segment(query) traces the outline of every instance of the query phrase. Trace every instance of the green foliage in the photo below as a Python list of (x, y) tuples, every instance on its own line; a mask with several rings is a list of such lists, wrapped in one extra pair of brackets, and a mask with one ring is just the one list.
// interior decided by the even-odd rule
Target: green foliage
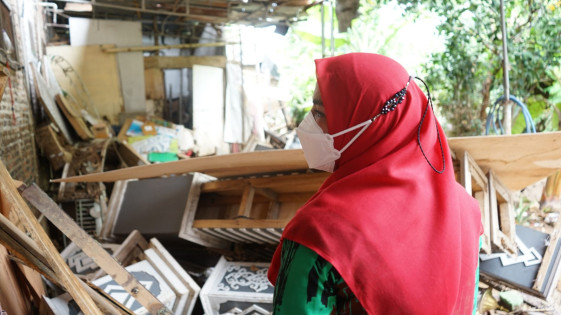
[[(489, 106), (504, 93), (502, 59), (502, 38), (500, 18), (500, 1), (473, 0), (469, 1), (421, 0), (408, 1), (404, 0), (361, 0), (358, 17), (346, 33), (335, 35), (335, 55), (355, 51), (382, 53), (395, 58), (395, 54), (405, 51), (413, 51), (415, 55), (424, 47), (408, 48), (399, 37), (399, 32), (429, 12), (440, 17), (437, 29), (444, 48), (433, 53), (422, 69), (414, 69), (417, 74), (422, 73), (428, 81), (439, 113), (446, 121), (447, 133), (452, 136), (483, 134)], [(541, 2), (513, 0), (505, 2), (510, 85), (510, 93), (526, 104), (533, 118), (538, 131), (558, 130), (561, 110), (561, 6), (558, 1)], [(319, 31), (321, 18), (319, 6), (308, 10), (310, 23), (292, 26), (288, 34), (291, 48), (289, 53), (293, 61), (292, 68), (282, 73), (292, 72), (285, 76), (294, 79), (290, 84), (293, 97), (290, 104), (293, 109), (294, 125), (298, 124), (303, 115), (311, 105), (311, 97), (315, 84), (315, 69), (313, 60), (321, 57), (321, 39)], [(403, 18), (386, 22), (383, 11), (384, 7), (396, 3), (405, 9)], [(519, 110), (513, 110), (513, 133), (522, 132), (526, 126)], [(328, 38), (329, 28), (328, 24), (325, 31)], [(326, 45), (328, 52), (330, 44), (328, 39)]]
[[(433, 54), (431, 60), (425, 67), (441, 112), (452, 126), (448, 133), (454, 135), (475, 135), (482, 134), (488, 106), (503, 93), (502, 46), (502, 37), (500, 25), (500, 2), (496, 0), (491, 1), (473, 0), (468, 2), (458, 1), (400, 1), (412, 12), (417, 12), (422, 5), (439, 15), (445, 17), (438, 30), (445, 40), (446, 51)], [(558, 8), (552, 9), (541, 2), (515, 0), (505, 2), (509, 61), (510, 93), (529, 105), (529, 110), (535, 118), (540, 131), (557, 130), (558, 118), (550, 117), (555, 111), (555, 107), (548, 98), (548, 89), (554, 82), (547, 74), (552, 68), (558, 66), (561, 59), (561, 16)], [(520, 131), (521, 117), (515, 117), (516, 132)]]

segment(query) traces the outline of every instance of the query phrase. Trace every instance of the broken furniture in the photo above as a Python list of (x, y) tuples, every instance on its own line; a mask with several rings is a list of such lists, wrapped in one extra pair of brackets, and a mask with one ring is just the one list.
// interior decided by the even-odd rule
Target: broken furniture
[(487, 178), (484, 173), (467, 151), (455, 155), (459, 156), (460, 164), (460, 182), (467, 192), (471, 195), (478, 201), (481, 212), (481, 218), (483, 230), (481, 250), (487, 253), (491, 253), (491, 236), (490, 211), (489, 187)]
[[(246, 314), (268, 314), (272, 312), (274, 288), (267, 278), (269, 263), (240, 262), (228, 261), (222, 256), (201, 290), (200, 297), (202, 305), (206, 315), (216, 315), (231, 312), (236, 309), (243, 310), (247, 310)], [(267, 313), (258, 312), (265, 309)]]
[[(168, 308), (172, 310), (177, 297), (164, 279), (162, 275), (157, 272), (152, 264), (144, 260), (125, 268), (135, 279), (141, 283), (159, 300)], [(150, 313), (110, 276), (108, 275), (91, 282), (104, 291), (121, 304), (136, 314), (146, 315)], [(75, 302), (67, 292), (62, 295), (51, 299), (46, 298), (47, 303), (54, 314), (72, 314), (79, 310)]]
[(124, 237), (134, 230), (150, 237), (163, 238), (176, 238), (180, 231), (181, 223), (191, 185), (193, 175), (183, 175), (170, 177), (136, 180), (119, 181), (114, 185), (108, 208), (101, 234), (102, 239), (112, 239)]
[[(298, 178), (308, 180), (315, 176), (321, 177), (329, 174), (309, 172), (301, 150), (270, 150), (197, 158), (173, 162), (135, 167), (98, 174), (91, 174), (55, 181), (64, 182), (82, 181), (88, 182), (125, 180), (135, 178), (146, 178), (193, 173), (193, 182), (185, 209), (181, 231), (181, 237), (210, 247), (221, 247), (233, 242), (242, 244), (273, 241), (283, 227), (279, 220), (286, 218), (287, 223), (295, 205), (285, 205), (286, 212), (282, 211), (282, 200), (292, 194), (299, 194), (304, 200), (305, 189), (293, 187), (297, 186)], [(515, 239), (516, 227), (512, 223), (513, 201), (508, 190), (520, 190), (552, 174), (561, 169), (561, 141), (561, 132), (549, 133), (497, 136), (450, 138), (448, 142), (452, 152), (456, 156), (455, 163), (461, 174), (457, 178), (480, 203), (485, 233), (483, 252), (493, 254), (502, 252), (511, 253), (518, 251)], [(276, 201), (281, 202), (279, 214), (287, 217), (275, 217)], [(556, 281), (560, 273), (554, 272), (547, 282)], [(281, 185), (283, 190), (275, 191), (275, 183)], [(317, 179), (315, 190), (323, 180)], [(264, 230), (272, 234), (263, 235)], [(551, 254), (553, 262), (556, 256)], [(313, 188), (308, 193), (313, 194)]]
[(485, 254), (480, 256), (480, 272), (484, 275), (492, 278), (521, 290), (530, 294), (538, 296), (548, 300), (555, 289), (558, 280), (560, 271), (559, 265), (561, 261), (561, 242), (559, 242), (560, 224), (557, 224), (557, 228), (552, 235), (545, 233), (523, 226), (517, 226), (516, 231), (516, 241), (519, 252), (517, 256), (509, 255), (505, 253), (501, 253)]
[(283, 229), (296, 212), (318, 189), (329, 174), (324, 172), (307, 172), (303, 173), (276, 174), (235, 179), (224, 179), (220, 180), (199, 173), (195, 173), (179, 235), (180, 237), (205, 246), (226, 247), (228, 242), (241, 243), (275, 244), (279, 242)]

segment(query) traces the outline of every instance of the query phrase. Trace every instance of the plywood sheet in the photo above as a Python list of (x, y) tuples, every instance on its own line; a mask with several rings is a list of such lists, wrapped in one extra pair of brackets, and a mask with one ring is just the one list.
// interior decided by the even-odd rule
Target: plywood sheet
[[(127, 21), (94, 19), (78, 18), (72, 17), (69, 19), (70, 31), (70, 41), (72, 46), (97, 45), (103, 45), (104, 49), (116, 47), (107, 45), (115, 45), (121, 47), (135, 45), (142, 45), (142, 23), (139, 21)], [(120, 75), (120, 84), (121, 92), (123, 97), (124, 111), (129, 112), (143, 112), (145, 109), (145, 103), (143, 55), (141, 51), (136, 52), (110, 53), (103, 52), (107, 55), (116, 55), (118, 67), (118, 72)]]
[[(457, 152), (468, 151), (480, 167), (485, 171), (492, 168), (499, 179), (511, 190), (519, 190), (544, 178), (561, 169), (561, 132), (547, 133), (527, 134), (507, 136), (486, 136), (449, 138), (448, 142), (452, 150)], [(272, 150), (203, 157), (160, 164), (141, 166), (97, 174), (90, 174), (82, 176), (55, 180), (55, 182), (73, 182), (112, 181), (135, 178), (145, 178), (192, 172), (201, 172), (218, 178), (232, 176), (265, 173), (271, 173), (296, 170), (307, 170), (307, 165), (302, 150)]]
[(151, 179), (127, 182), (123, 200), (121, 204), (119, 213), (113, 228), (113, 234), (118, 235), (126, 235), (136, 229), (143, 234), (161, 237), (170, 236), (176, 237), (180, 230), (181, 222), (186, 205), (188, 195), (191, 184), (192, 176), (174, 176), (172, 177)]
[(512, 190), (520, 190), (552, 174), (561, 169), (561, 132), (526, 134), (513, 135), (464, 137), (450, 138), (448, 142), (451, 149), (457, 152), (468, 151), (483, 170), (493, 169), (497, 176), (506, 187)]
[(152, 68), (148, 69), (145, 69), (145, 81), (146, 99), (165, 99), (164, 84), (164, 76), (162, 70), (157, 68)]
[[(57, 55), (63, 57), (70, 64), (84, 84), (94, 105), (101, 116), (106, 116), (114, 124), (118, 124), (118, 115), (124, 108), (118, 69), (117, 60), (115, 54), (109, 54), (103, 53), (100, 45), (92, 45), (88, 46), (53, 46), (47, 47), (47, 52), (50, 56)], [(60, 68), (53, 66), (53, 71), (62, 89), (66, 91), (70, 89), (68, 85), (72, 82), (65, 76)]]
[(119, 180), (137, 178), (148, 178), (176, 174), (182, 174), (192, 172), (198, 172), (219, 178), (232, 176), (265, 173), (270, 173), (307, 170), (308, 166), (305, 160), (302, 150), (297, 149), (295, 150), (280, 150), (260, 151), (194, 158), (172, 162), (140, 166), (121, 169), (113, 171), (58, 179), (53, 182), (111, 182)]

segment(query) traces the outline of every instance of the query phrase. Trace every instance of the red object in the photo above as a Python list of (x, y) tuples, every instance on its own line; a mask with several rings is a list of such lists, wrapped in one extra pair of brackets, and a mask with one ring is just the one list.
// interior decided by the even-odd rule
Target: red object
[[(412, 79), (405, 99), (395, 110), (379, 117), (345, 152), (336, 163), (335, 170), (318, 191), (296, 214), (283, 231), (283, 237), (309, 247), (331, 263), (335, 267), (370, 314), (386, 314), (420, 315), (471, 314), (474, 306), (475, 280), (481, 230), (479, 204), (455, 181), (450, 153), (444, 133), (429, 107), (421, 131), (421, 144), (427, 157), (438, 171), (443, 169), (442, 155), (436, 132), (438, 127), (444, 151), (445, 169), (442, 175), (435, 172), (427, 162), (417, 142), (417, 132), (428, 99)], [(363, 53), (355, 53), (316, 60), (316, 74), (326, 114), (329, 133), (333, 134), (358, 124), (379, 113), (384, 103), (405, 86), (410, 76), (403, 67), (388, 57)], [(269, 279), (274, 285), (280, 266), (280, 245), (273, 258), (269, 272)], [(352, 132), (335, 138), (335, 148), (340, 149), (356, 134)]]
[(11, 101), (12, 117), (12, 121), (15, 126), (16, 123), (15, 104), (14, 101), (11, 80), (11, 78), (9, 72), (10, 68), (9, 63), (10, 62), (6, 61), (6, 65), (8, 72), (8, 81), (10, 92)]

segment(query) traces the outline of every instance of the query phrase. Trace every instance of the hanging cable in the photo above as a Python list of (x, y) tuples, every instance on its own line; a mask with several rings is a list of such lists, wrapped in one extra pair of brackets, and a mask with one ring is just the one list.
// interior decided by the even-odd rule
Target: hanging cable
[[(493, 131), (497, 134), (505, 134), (505, 131), (501, 122), (500, 112), (501, 108), (504, 104), (504, 98), (506, 97), (502, 96), (497, 99), (490, 109), (487, 117), (485, 130), (485, 134), (488, 135), (492, 125)], [(525, 133), (536, 133), (535, 125), (526, 105), (513, 95), (509, 95), (509, 100), (515, 103), (520, 109), (522, 113), (525, 123)]]

